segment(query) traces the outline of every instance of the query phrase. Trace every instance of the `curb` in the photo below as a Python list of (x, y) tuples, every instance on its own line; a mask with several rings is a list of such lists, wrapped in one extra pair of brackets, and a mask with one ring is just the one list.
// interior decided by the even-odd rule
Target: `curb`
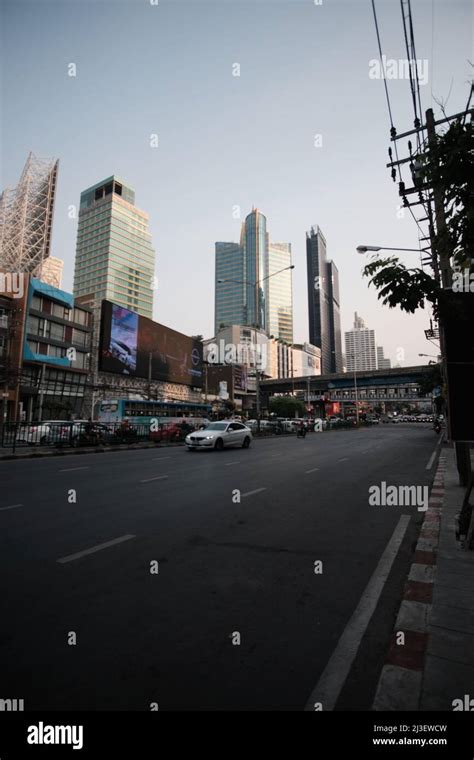
[(377, 688), (372, 708), (376, 711), (417, 711), (419, 707), (424, 667), (428, 641), (428, 625), (431, 612), (433, 586), (435, 574), (440, 530), (441, 512), (444, 496), (444, 478), (446, 467), (446, 456), (440, 455), (438, 465), (431, 489), (428, 506), (421, 528), (413, 560), (405, 586), (404, 593)]
[(79, 448), (69, 448), (38, 452), (34, 451), (30, 452), (0, 455), (0, 461), (11, 461), (31, 459), (35, 459), (68, 456), (105, 453), (130, 450), (163, 449), (178, 447), (183, 446), (183, 443), (178, 443), (161, 445), (160, 443), (146, 443), (144, 444), (114, 445), (101, 448), (91, 448), (87, 447)]

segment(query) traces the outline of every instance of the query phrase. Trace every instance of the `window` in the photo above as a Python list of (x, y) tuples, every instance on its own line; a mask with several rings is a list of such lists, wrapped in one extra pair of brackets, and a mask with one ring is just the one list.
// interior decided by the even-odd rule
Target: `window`
[(55, 303), (53, 303), (52, 306), (52, 314), (57, 317), (64, 318), (64, 314), (65, 310), (63, 305)]
[(57, 340), (64, 340), (64, 325), (52, 322), (50, 325), (50, 337)]
[(31, 302), (31, 308), (40, 311), (42, 310), (42, 298), (36, 295), (33, 295)]

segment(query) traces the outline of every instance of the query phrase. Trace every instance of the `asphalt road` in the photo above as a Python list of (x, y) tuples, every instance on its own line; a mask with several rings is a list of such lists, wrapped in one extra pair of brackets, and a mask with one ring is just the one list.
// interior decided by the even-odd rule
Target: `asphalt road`
[[(335, 694), (335, 709), (369, 709), (423, 515), (415, 507), (369, 506), (368, 488), (383, 481), (396, 485), (430, 485), (435, 467), (427, 468), (438, 440), (428, 425), (382, 426), (371, 428), (255, 441), (251, 449), (191, 453), (184, 449), (152, 449), (0, 463), (1, 488), (0, 505), (1, 620), (0, 637), (1, 698), (24, 698), (26, 710), (111, 709), (149, 710), (152, 702), (161, 709), (304, 709), (404, 515), (408, 524), (356, 655)], [(158, 561), (158, 573), (149, 572), (153, 561)], [(322, 573), (315, 573), (316, 561), (322, 561)]]

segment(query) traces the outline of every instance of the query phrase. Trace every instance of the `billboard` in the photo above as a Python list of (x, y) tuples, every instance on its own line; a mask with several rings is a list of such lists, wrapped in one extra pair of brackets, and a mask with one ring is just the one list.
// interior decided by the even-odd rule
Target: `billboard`
[(99, 369), (106, 372), (194, 386), (202, 387), (202, 343), (185, 335), (109, 301), (102, 301), (101, 334), (99, 350)]

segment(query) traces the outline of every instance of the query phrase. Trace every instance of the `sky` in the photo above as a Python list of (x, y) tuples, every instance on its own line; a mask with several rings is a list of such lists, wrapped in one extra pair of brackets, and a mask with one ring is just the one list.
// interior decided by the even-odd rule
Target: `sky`
[[(33, 0), (2, 1), (1, 6), (1, 188), (16, 185), (29, 152), (59, 158), (59, 175), (51, 252), (66, 262), (62, 288), (72, 290), (78, 218), (70, 219), (69, 207), (79, 204), (80, 191), (115, 173), (136, 190), (136, 205), (148, 213), (156, 260), (155, 320), (187, 334), (214, 334), (214, 241), (239, 241), (241, 222), (254, 206), (266, 214), (271, 240), (292, 244), (295, 342), (308, 340), (305, 232), (319, 224), (327, 240), (328, 252), (340, 271), (342, 330), (350, 330), (356, 310), (377, 333), (377, 340), (394, 364), (411, 365), (428, 362), (418, 353), (437, 354), (437, 348), (423, 336), (431, 315), (425, 310), (412, 315), (383, 306), (361, 273), (366, 259), (355, 252), (358, 244), (418, 248), (418, 230), (410, 214), (399, 215), (398, 189), (387, 169), (390, 124), (382, 79), (370, 78), (371, 61), (379, 56), (370, 0), (193, 0)], [(474, 13), (472, 0), (412, 0), (417, 57), (427, 66), (427, 83), (421, 87), (422, 109), (433, 107), (437, 118), (442, 118), (439, 101), (450, 115), (465, 109), (474, 59)], [(406, 59), (399, 0), (375, 0), (383, 50), (388, 59)], [(399, 134), (414, 128), (409, 83), (405, 78), (387, 80), (395, 126)], [(418, 253), (400, 254), (407, 265), (418, 265)], [(400, 156), (407, 156), (407, 140), (399, 140)], [(159, 147), (151, 147), (150, 136), (157, 134)], [(74, 62), (77, 76), (68, 76)]]

